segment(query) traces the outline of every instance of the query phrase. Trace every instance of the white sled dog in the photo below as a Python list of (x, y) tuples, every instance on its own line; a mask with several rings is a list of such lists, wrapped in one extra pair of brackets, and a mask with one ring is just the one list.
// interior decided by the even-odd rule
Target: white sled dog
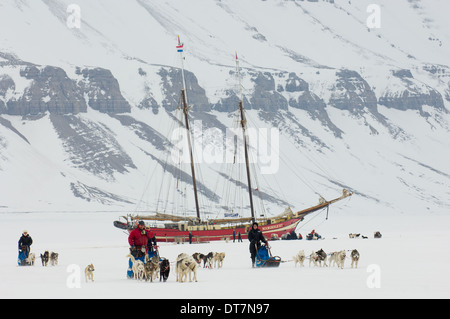
[(342, 269), (343, 268), (346, 256), (345, 250), (341, 250), (343, 251), (333, 252), (331, 253), (328, 259), (330, 267), (331, 266), (336, 265)]
[(311, 267), (311, 263), (313, 263), (315, 267), (316, 266), (318, 265), (319, 257), (316, 253), (317, 252), (312, 251), (309, 257), (310, 259), (309, 263), (309, 267)]
[(144, 264), (141, 260), (136, 260), (131, 254), (127, 254), (129, 255), (125, 256), (131, 258), (132, 264), (132, 266), (133, 278), (139, 280), (143, 280), (145, 275), (145, 271)]
[(340, 267), (342, 269), (344, 268), (344, 264), (346, 256), (345, 250), (343, 250), (336, 253), (336, 263), (338, 268)]
[(216, 252), (214, 255), (213, 259), (214, 261), (214, 268), (221, 268), (223, 266), (223, 262), (225, 257), (225, 252)]
[(33, 265), (34, 267), (35, 258), (36, 258), (34, 253), (29, 253), (29, 255), (25, 260), (28, 265)]
[[(198, 265), (196, 261), (193, 257), (188, 255), (184, 253), (178, 255), (176, 263), (176, 277), (177, 277), (176, 281), (179, 282), (184, 282), (187, 278), (188, 272), (189, 274), (189, 281), (192, 282), (192, 278), (196, 283), (197, 281), (197, 273)], [(191, 277), (191, 273), (194, 273), (193, 278)]]
[(304, 261), (306, 257), (305, 256), (304, 250), (300, 250), (294, 257), (293, 255), (294, 264), (295, 262), (295, 268), (299, 262), (301, 267), (304, 267)]
[(95, 269), (93, 264), (89, 264), (85, 269), (85, 278), (86, 284), (90, 279), (93, 283), (94, 281), (94, 273), (93, 273)]
[(189, 265), (188, 257), (190, 256), (184, 253), (182, 253), (177, 256), (176, 263), (175, 271), (176, 273), (176, 281), (179, 282), (183, 282), (184, 277), (187, 277), (187, 273)]

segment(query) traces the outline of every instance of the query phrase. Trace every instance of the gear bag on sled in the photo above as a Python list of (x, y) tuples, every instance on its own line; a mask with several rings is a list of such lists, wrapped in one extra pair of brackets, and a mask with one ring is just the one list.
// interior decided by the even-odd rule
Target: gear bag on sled
[(19, 249), (18, 261), (18, 265), (20, 266), (29, 265), (26, 262), (27, 257), (28, 259), (28, 254), (27, 249), (21, 249), (20, 251)]
[(270, 247), (268, 250), (267, 246), (261, 246), (257, 252), (256, 257), (256, 267), (277, 267), (279, 266), (281, 262), (281, 258), (277, 256), (272, 256), (271, 252), (270, 251)]

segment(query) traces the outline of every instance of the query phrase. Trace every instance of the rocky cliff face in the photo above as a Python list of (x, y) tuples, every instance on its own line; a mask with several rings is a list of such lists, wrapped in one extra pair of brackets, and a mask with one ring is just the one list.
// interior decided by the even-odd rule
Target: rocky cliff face
[(438, 110), (447, 112), (444, 105), (443, 97), (438, 91), (426, 84), (419, 81), (414, 78), (410, 70), (394, 70), (391, 77), (387, 81), (387, 87), (384, 94), (379, 98), (378, 103), (387, 107), (402, 110), (419, 110), (424, 116), (423, 106), (425, 105), (430, 106)]
[[(248, 89), (244, 97), (245, 108), (268, 112), (287, 111), (290, 107), (307, 111), (314, 118), (318, 119), (332, 130), (339, 137), (342, 131), (328, 118), (327, 107), (333, 107), (359, 115), (367, 111), (379, 117), (377, 105), (403, 110), (418, 110), (422, 112), (422, 106), (426, 105), (445, 112), (444, 99), (450, 100), (450, 87), (442, 94), (437, 90), (414, 78), (410, 70), (394, 70), (387, 75), (386, 87), (378, 98), (370, 85), (357, 71), (343, 69), (335, 71), (336, 83), (329, 85), (329, 98), (325, 100), (310, 90), (309, 83), (293, 72), (247, 70), (243, 76), (250, 81), (252, 88)], [(130, 112), (132, 106), (122, 95), (119, 82), (109, 70), (102, 68), (86, 68), (76, 67), (75, 78), (70, 78), (62, 68), (51, 66), (39, 66), (9, 57), (7, 61), (0, 63), (0, 114), (19, 115), (34, 115), (47, 112), (54, 114), (76, 114), (86, 112), (88, 106), (103, 113), (113, 114)], [(136, 82), (143, 81), (148, 77), (159, 77), (160, 87), (147, 87), (148, 91), (161, 90), (163, 98), (159, 103), (149, 94), (135, 106), (142, 108), (151, 108), (156, 115), (161, 108), (170, 112), (180, 106), (181, 69), (172, 67), (158, 67), (155, 74), (149, 74), (140, 68), (137, 73)], [(185, 75), (189, 102), (193, 107), (193, 112), (208, 112), (212, 110), (223, 112), (231, 112), (236, 110), (239, 101), (238, 92), (232, 89), (222, 89), (221, 97), (213, 104), (193, 73), (186, 70)], [(229, 77), (235, 76), (234, 71), (229, 71)]]
[[(182, 89), (182, 73), (180, 69), (171, 67), (162, 67), (158, 73), (161, 79), (162, 91), (165, 98), (164, 99), (161, 106), (168, 111), (172, 111), (181, 106), (180, 92)], [(191, 72), (185, 70), (185, 80), (188, 99), (188, 103), (194, 107), (194, 111), (202, 111), (206, 112), (211, 109), (207, 98), (205, 94), (205, 90), (199, 86), (196, 76)]]
[(105, 113), (122, 113), (130, 111), (130, 105), (121, 94), (118, 81), (109, 70), (98, 68), (77, 68), (75, 73), (80, 76), (82, 80), (71, 79), (62, 68), (51, 66), (40, 66), (14, 59), (10, 59), (5, 63), (0, 64), (0, 114), (19, 115), (35, 115), (47, 112), (54, 114), (76, 114), (87, 111), (87, 106)]
[(377, 107), (377, 100), (375, 94), (371, 89), (368, 83), (356, 71), (348, 70), (341, 70), (336, 72), (337, 82), (332, 90), (332, 94), (328, 104), (339, 109), (346, 110), (356, 114), (364, 112), (364, 108), (374, 111)]
[(104, 113), (125, 113), (130, 112), (130, 106), (121, 93), (119, 84), (116, 78), (112, 75), (111, 71), (102, 68), (84, 69), (77, 68), (75, 73), (82, 76), (82, 80), (78, 82), (79, 86), (86, 95), (88, 99), (88, 105), (94, 109)]
[(69, 113), (76, 114), (80, 112), (86, 112), (86, 103), (83, 96), (83, 91), (78, 87), (74, 81), (68, 78), (66, 72), (60, 68), (49, 66), (42, 67), (32, 66), (27, 66), (20, 70), (20, 76), (31, 81), (31, 85), (25, 89), (24, 94), (16, 100), (11, 100), (7, 102), (8, 114), (15, 115), (34, 115), (48, 111), (54, 114), (67, 114)]

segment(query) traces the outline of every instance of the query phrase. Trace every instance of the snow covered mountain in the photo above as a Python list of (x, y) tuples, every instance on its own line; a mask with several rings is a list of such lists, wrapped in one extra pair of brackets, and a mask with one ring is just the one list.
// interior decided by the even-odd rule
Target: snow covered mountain
[[(230, 0), (157, 1), (145, 0), (72, 1), (66, 0), (1, 0), (0, 8), (0, 211), (58, 211), (135, 210), (144, 197), (154, 198), (160, 190), (159, 178), (165, 164), (161, 160), (170, 150), (170, 135), (181, 87), (180, 61), (175, 48), (178, 34), (184, 43), (186, 78), (192, 121), (201, 124), (202, 144), (197, 147), (197, 156), (210, 145), (222, 146), (213, 134), (215, 127), (222, 132), (233, 125), (232, 113), (236, 110), (239, 92), (235, 66), (235, 50), (240, 58), (243, 93), (249, 128), (278, 128), (280, 135), (278, 170), (259, 179), (258, 190), (265, 198), (270, 214), (277, 214), (287, 205), (298, 210), (317, 202), (319, 193), (327, 199), (338, 197), (343, 187), (355, 192), (351, 200), (337, 205), (336, 212), (374, 213), (447, 213), (450, 207), (450, 26), (447, 16), (450, 6), (447, 0), (380, 0), (375, 8), (370, 1)], [(225, 196), (215, 187), (228, 179), (221, 164), (198, 163), (203, 175), (199, 179), (202, 196), (221, 207)], [(189, 176), (181, 176), (188, 184)]]

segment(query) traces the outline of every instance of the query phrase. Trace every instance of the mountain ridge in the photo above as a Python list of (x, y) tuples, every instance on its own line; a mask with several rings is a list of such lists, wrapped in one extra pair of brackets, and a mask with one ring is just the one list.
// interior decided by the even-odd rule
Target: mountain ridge
[[(1, 6), (0, 26), (11, 33), (0, 33), (0, 164), (1, 188), (5, 195), (0, 201), (1, 211), (54, 210), (134, 210), (142, 204), (142, 190), (149, 187), (148, 173), (164, 169), (163, 160), (171, 146), (169, 127), (178, 121), (175, 116), (181, 88), (181, 74), (175, 47), (177, 32), (185, 43), (186, 82), (191, 121), (201, 121), (203, 134), (210, 137), (197, 147), (199, 152), (220, 148), (224, 141), (209, 134), (214, 127), (223, 133), (233, 125), (233, 115), (239, 99), (233, 49), (239, 47), (244, 103), (250, 126), (256, 128), (277, 128), (280, 133), (279, 171), (273, 175), (281, 181), (262, 181), (261, 193), (266, 193), (277, 184), (276, 193), (285, 192), (278, 202), (265, 195), (272, 214), (279, 213), (279, 202), (299, 207), (314, 203), (318, 193), (331, 199), (344, 186), (360, 195), (354, 207), (344, 206), (338, 210), (360, 211), (366, 207), (372, 212), (383, 210), (395, 212), (445, 212), (449, 207), (449, 172), (446, 163), (450, 156), (450, 62), (443, 58), (450, 50), (449, 28), (433, 0), (381, 2), (382, 28), (371, 29), (364, 25), (369, 1), (350, 3), (346, 1), (250, 1), (245, 3), (197, 0), (190, 6), (181, 1), (154, 3), (147, 0), (98, 2), (80, 1), (81, 29), (66, 26), (68, 1), (23, 1), (19, 3), (8, 0)], [(225, 197), (205, 180), (227, 180), (220, 167), (198, 163), (205, 171), (203, 196), (220, 206)], [(296, 176), (286, 171), (298, 165), (304, 171)], [(399, 10), (404, 13), (404, 23), (395, 20), (394, 13)], [(416, 38), (405, 32), (412, 27)], [(163, 173), (149, 178), (154, 183)], [(207, 14), (195, 11), (200, 5)], [(154, 198), (158, 189), (148, 190)], [(274, 21), (263, 20), (271, 13)], [(140, 28), (152, 30), (143, 35)], [(188, 191), (182, 191), (184, 198), (189, 198)], [(316, 190), (308, 179), (319, 185)], [(443, 8), (449, 4), (437, 0)]]

